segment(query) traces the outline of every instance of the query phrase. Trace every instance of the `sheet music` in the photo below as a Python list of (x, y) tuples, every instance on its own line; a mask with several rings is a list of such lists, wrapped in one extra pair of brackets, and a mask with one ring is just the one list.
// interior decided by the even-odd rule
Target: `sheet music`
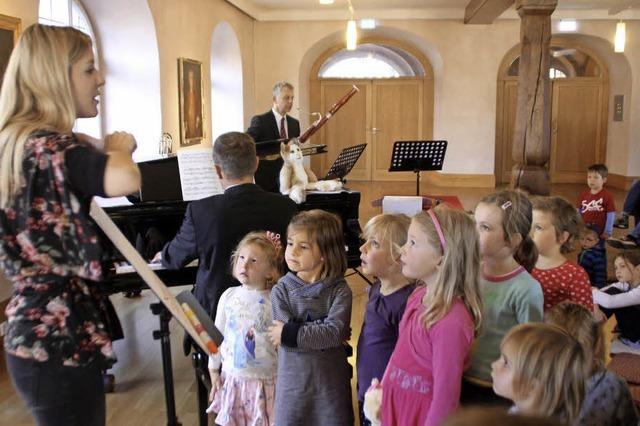
[(187, 150), (180, 150), (177, 154), (183, 200), (188, 201), (196, 200), (224, 192), (218, 177), (215, 172), (212, 154), (212, 147), (207, 149)]
[(104, 208), (110, 207), (125, 206), (129, 206), (134, 205), (124, 196), (120, 197), (106, 198), (95, 196), (94, 199), (98, 205)]

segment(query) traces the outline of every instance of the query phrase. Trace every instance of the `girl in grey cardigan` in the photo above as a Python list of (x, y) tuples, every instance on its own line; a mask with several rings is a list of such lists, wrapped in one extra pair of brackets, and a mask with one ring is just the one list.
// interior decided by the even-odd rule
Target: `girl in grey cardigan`
[(271, 298), (274, 324), (268, 332), (275, 346), (280, 346), (276, 387), (275, 413), (276, 425), (353, 425), (353, 417), (350, 382), (351, 368), (347, 362), (346, 342), (349, 338), (352, 301), (352, 294), (343, 277), (346, 267), (343, 233), (340, 219), (332, 214), (319, 209), (300, 213), (294, 217), (288, 227), (285, 259), (291, 272), (281, 278), (272, 291)]

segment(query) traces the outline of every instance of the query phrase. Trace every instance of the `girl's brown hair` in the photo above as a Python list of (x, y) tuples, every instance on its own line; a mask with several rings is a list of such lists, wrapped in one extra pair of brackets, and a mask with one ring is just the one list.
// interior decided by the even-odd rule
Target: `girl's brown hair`
[(564, 232), (567, 232), (568, 236), (567, 240), (561, 245), (560, 250), (561, 254), (566, 254), (570, 252), (574, 249), (575, 242), (579, 240), (581, 230), (583, 226), (582, 218), (575, 207), (564, 198), (555, 196), (551, 197), (543, 197), (541, 196), (532, 198), (532, 209), (540, 211), (550, 214), (552, 218), (552, 222), (555, 229), (557, 242), (562, 238)]
[(272, 287), (283, 274), (284, 253), (280, 242), (277, 243), (268, 237), (266, 232), (261, 231), (257, 232), (250, 232), (243, 237), (234, 250), (231, 255), (231, 260), (232, 274), (235, 269), (239, 251), (246, 245), (254, 245), (260, 248), (265, 255), (267, 262), (269, 262), (273, 275), (267, 278), (267, 283), (268, 287)]
[(592, 367), (591, 373), (594, 373), (604, 368), (605, 356), (605, 349), (602, 324), (595, 320), (591, 312), (581, 305), (570, 301), (563, 301), (555, 306), (545, 313), (545, 322), (559, 327), (564, 329), (582, 345), (588, 362)]
[(423, 303), (425, 310), (421, 316), (421, 320), (425, 328), (429, 328), (449, 312), (454, 302), (458, 297), (462, 300), (473, 318), (476, 335), (480, 329), (482, 316), (482, 304), (479, 287), (480, 256), (478, 236), (473, 219), (465, 212), (448, 208), (443, 205), (434, 207), (433, 211), (444, 236), (445, 245), (443, 249), (434, 221), (426, 212), (420, 212), (411, 219), (418, 224), (427, 237), (430, 244), (434, 247), (438, 247), (443, 256), (439, 272), (435, 283), (429, 283), (429, 290), (426, 294)]
[(376, 236), (380, 239), (379, 243), (385, 247), (390, 256), (390, 262), (393, 264), (399, 263), (399, 258), (401, 255), (401, 248), (406, 243), (408, 230), (411, 220), (407, 215), (401, 214), (380, 214), (370, 219), (366, 224), (363, 231), (363, 238), (367, 240)]
[(636, 250), (625, 250), (618, 253), (614, 259), (621, 258), (626, 262), (627, 266), (636, 267), (640, 264), (640, 251)]
[(317, 244), (320, 254), (324, 260), (321, 273), (321, 279), (327, 278), (334, 279), (344, 276), (347, 267), (347, 263), (343, 230), (341, 220), (337, 215), (318, 209), (300, 212), (293, 217), (288, 226), (286, 235), (290, 236), (302, 230), (306, 232), (309, 239)]
[(582, 345), (564, 329), (550, 324), (538, 323), (526, 323), (513, 327), (502, 340), (501, 348), (502, 352), (508, 347), (512, 357), (510, 361), (513, 372), (513, 391), (517, 398), (529, 400), (535, 412), (533, 414), (553, 417), (568, 424), (574, 424), (578, 416), (585, 393), (585, 388), (591, 369)]
[(514, 191), (506, 190), (489, 194), (481, 199), (480, 203), (498, 206), (502, 213), (502, 224), (505, 241), (511, 245), (511, 238), (515, 235), (520, 235), (522, 239), (519, 245), (515, 248), (513, 256), (515, 260), (529, 272), (534, 268), (538, 257), (538, 252), (534, 243), (529, 234), (531, 229), (532, 221), (532, 204), (525, 194), (519, 191)]

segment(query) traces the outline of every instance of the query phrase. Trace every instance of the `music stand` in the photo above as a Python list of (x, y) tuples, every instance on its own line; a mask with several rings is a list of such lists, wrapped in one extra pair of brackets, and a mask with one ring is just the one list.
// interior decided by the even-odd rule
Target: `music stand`
[(442, 170), (443, 163), (448, 141), (442, 140), (437, 141), (398, 141), (394, 142), (389, 172), (404, 171), (411, 171), (416, 173), (416, 195), (420, 196), (420, 171), (427, 171)]
[(344, 148), (333, 163), (323, 180), (339, 179), (344, 183), (347, 175), (352, 169), (368, 144), (364, 143)]

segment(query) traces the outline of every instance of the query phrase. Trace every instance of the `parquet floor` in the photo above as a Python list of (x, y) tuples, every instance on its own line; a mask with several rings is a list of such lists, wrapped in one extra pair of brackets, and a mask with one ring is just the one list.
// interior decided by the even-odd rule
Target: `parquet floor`
[[(116, 392), (107, 395), (107, 424), (113, 426), (141, 426), (166, 424), (162, 367), (159, 342), (152, 339), (152, 331), (158, 328), (157, 318), (151, 315), (148, 305), (156, 300), (149, 291), (145, 291), (140, 298), (128, 299), (120, 295), (113, 295), (112, 299), (124, 328), (125, 339), (114, 343), (119, 360), (111, 371), (116, 376)], [(172, 354), (177, 416), (183, 425), (197, 425), (195, 379), (189, 358), (182, 355), (182, 332), (173, 320), (170, 327), (172, 334)], [(380, 207), (371, 207), (371, 201), (386, 195), (414, 195), (415, 182), (349, 182), (348, 187), (361, 192), (360, 217), (362, 226), (371, 217), (380, 212)], [(0, 376), (0, 426), (21, 426), (34, 425), (24, 405), (14, 392), (6, 374)], [(358, 276), (349, 276), (348, 282), (353, 291), (352, 336), (351, 344), (355, 348), (358, 339), (367, 298), (368, 285)], [(457, 195), (466, 210), (473, 210), (480, 198), (492, 190), (477, 188), (442, 188), (431, 187), (422, 189), (424, 194)], [(552, 189), (553, 195), (561, 195), (573, 201), (584, 185), (555, 185)], [(618, 190), (612, 190), (618, 206), (622, 205), (624, 193)], [(185, 288), (172, 288), (176, 294)]]

